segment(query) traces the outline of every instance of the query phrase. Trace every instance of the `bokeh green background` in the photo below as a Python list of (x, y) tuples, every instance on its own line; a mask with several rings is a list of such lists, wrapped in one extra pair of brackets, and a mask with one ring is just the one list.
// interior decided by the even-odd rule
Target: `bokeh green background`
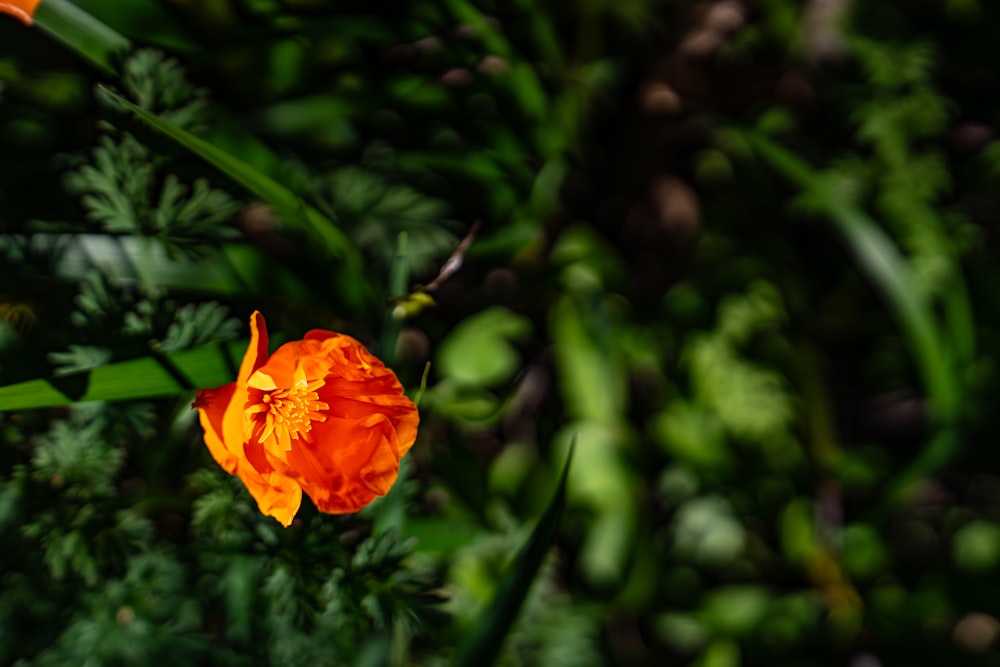
[[(184, 372), (169, 397), (0, 411), (0, 663), (23, 665), (448, 664), (550, 498), (572, 438), (577, 440), (560, 534), (498, 659), (505, 665), (881, 666), (995, 664), (1000, 624), (1000, 464), (995, 446), (1000, 278), (995, 227), (1000, 208), (1000, 56), (995, 44), (1000, 8), (978, 0), (658, 0), (333, 2), (324, 0), (79, 0), (75, 3), (130, 39), (137, 49), (115, 76), (93, 69), (41, 30), (0, 20), (0, 385), (49, 378), (71, 398), (81, 371), (142, 357), (170, 370), (174, 352), (245, 338), (248, 313), (260, 308), (279, 339), (322, 326), (355, 335), (391, 364), (420, 403), (422, 430), (393, 495), (354, 517), (323, 517), (307, 506), (290, 530), (259, 516), (243, 488), (216, 468), (202, 445)], [(342, 232), (356, 265), (332, 242), (125, 111), (98, 83), (200, 137), (290, 189)]]

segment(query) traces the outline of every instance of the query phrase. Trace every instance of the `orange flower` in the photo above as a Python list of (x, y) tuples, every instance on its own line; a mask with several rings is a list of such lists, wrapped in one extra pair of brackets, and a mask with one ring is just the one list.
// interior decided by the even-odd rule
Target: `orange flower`
[(256, 310), (251, 317), (251, 340), (236, 381), (218, 388), (198, 391), (193, 407), (198, 409), (206, 444), (214, 458), (228, 473), (238, 475), (257, 502), (261, 511), (288, 527), (299, 507), (303, 490), (320, 511), (331, 513), (355, 512), (388, 491), (397, 478), (400, 458), (410, 449), (416, 437), (419, 415), (394, 374), (352, 337), (324, 330), (310, 330), (302, 340), (285, 343), (269, 357), (265, 318)]
[(34, 13), (41, 0), (0, 0), (0, 13), (5, 13), (13, 16), (17, 18), (27, 25), (31, 25), (33, 20)]

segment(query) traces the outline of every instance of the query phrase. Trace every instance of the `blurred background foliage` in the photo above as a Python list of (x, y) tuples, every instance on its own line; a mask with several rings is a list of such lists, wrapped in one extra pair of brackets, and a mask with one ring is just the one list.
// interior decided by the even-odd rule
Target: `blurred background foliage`
[[(307, 506), (288, 531), (259, 515), (241, 485), (217, 469), (201, 442), (185, 374), (166, 398), (0, 412), (0, 665), (192, 665), (447, 664), (483, 609), (548, 499), (572, 438), (578, 439), (561, 534), (498, 658), (502, 665), (994, 665), (1000, 628), (1000, 461), (993, 446), (1000, 317), (996, 222), (1000, 210), (999, 65), (994, 34), (1000, 6), (976, 0), (580, 0), (576, 2), (241, 0), (75, 0), (78, 5), (138, 45), (113, 76), (90, 68), (40, 31), (0, 21), (0, 385), (48, 377), (70, 399), (80, 372), (151, 355), (169, 371), (171, 353), (239, 339), (254, 307), (285, 340), (320, 326), (363, 339), (420, 395), (422, 430), (395, 491), (357, 516), (323, 517)], [(208, 142), (309, 205), (283, 208), (135, 117), (122, 99)]]

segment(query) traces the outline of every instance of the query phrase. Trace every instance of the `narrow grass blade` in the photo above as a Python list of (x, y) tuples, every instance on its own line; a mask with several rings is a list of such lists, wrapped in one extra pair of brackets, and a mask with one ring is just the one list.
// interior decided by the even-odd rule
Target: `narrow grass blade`
[(349, 239), (327, 218), (286, 187), (237, 158), (211, 144), (200, 137), (155, 115), (108, 89), (104, 88), (104, 92), (121, 105), (131, 111), (153, 128), (202, 158), (253, 193), (279, 210), (283, 215), (300, 224), (323, 241), (328, 251), (340, 258), (356, 255), (357, 251)]
[(952, 423), (957, 417), (959, 402), (959, 382), (950, 351), (952, 346), (938, 326), (932, 305), (917, 284), (912, 274), (912, 268), (887, 234), (863, 211), (842, 201), (822, 180), (812, 167), (798, 157), (759, 133), (747, 132), (741, 134), (758, 155), (792, 182), (813, 194), (847, 242), (861, 269), (881, 291), (896, 314), (911, 345), (932, 404), (935, 419), (940, 423)]
[(219, 386), (235, 380), (235, 367), (246, 349), (247, 341), (225, 344), (210, 344), (196, 349), (168, 354), (158, 354), (99, 367), (91, 370), (51, 379), (39, 379), (0, 387), (0, 412), (6, 411), (58, 406), (85, 401), (117, 401), (173, 395), (194, 389)]
[(206, 51), (193, 37), (162, 0), (73, 0), (74, 4), (111, 28), (124, 35), (134, 37), (145, 46), (155, 46), (176, 54), (202, 54)]
[(37, 8), (34, 18), (35, 25), (55, 38), (76, 53), (111, 75), (117, 73), (119, 64), (132, 47), (129, 40), (75, 5), (68, 0), (44, 0)]
[(276, 209), (288, 224), (296, 226), (322, 244), (323, 249), (337, 260), (337, 294), (351, 306), (358, 306), (366, 296), (367, 282), (364, 278), (362, 259), (360, 253), (351, 241), (332, 221), (289, 189), (231, 154), (218, 148), (207, 141), (149, 112), (107, 89), (103, 89), (106, 94), (155, 129), (203, 159)]
[(961, 380), (957, 363), (971, 361), (975, 347), (974, 328), (967, 292), (959, 274), (946, 297), (944, 308), (947, 326), (941, 326), (935, 315), (934, 305), (916, 284), (910, 265), (885, 232), (865, 212), (838, 199), (810, 165), (761, 134), (747, 131), (741, 135), (762, 158), (791, 181), (814, 195), (848, 243), (862, 270), (879, 288), (895, 312), (912, 349), (932, 406), (932, 412), (937, 428), (919, 454), (901, 471), (897, 473), (885, 496), (891, 505), (904, 499), (915, 483), (943, 467), (951, 459), (960, 444), (956, 423), (961, 415)]
[(575, 438), (572, 442), (554, 495), (527, 543), (515, 560), (510, 570), (499, 585), (495, 598), (479, 618), (465, 642), (459, 647), (453, 662), (454, 667), (487, 667), (496, 661), (504, 638), (511, 628), (537, 574), (548, 550), (555, 540), (565, 505), (567, 480), (575, 446)]

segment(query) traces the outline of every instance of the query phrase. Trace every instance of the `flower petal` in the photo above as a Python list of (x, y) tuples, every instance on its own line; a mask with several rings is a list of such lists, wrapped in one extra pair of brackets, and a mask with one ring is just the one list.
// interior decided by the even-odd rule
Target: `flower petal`
[(251, 440), (244, 444), (244, 450), (247, 462), (259, 473), (263, 475), (274, 472), (275, 468), (268, 460), (263, 446), (257, 441)]
[(191, 405), (198, 410), (200, 421), (204, 431), (204, 440), (210, 452), (219, 465), (230, 474), (235, 474), (238, 462), (238, 457), (227, 449), (225, 444), (224, 425), (225, 412), (231, 402), (236, 386), (234, 382), (221, 387), (197, 391), (195, 402)]
[(312, 330), (302, 340), (285, 343), (269, 356), (266, 322), (256, 310), (250, 318), (251, 340), (234, 383), (217, 389), (200, 391), (196, 402), (209, 450), (224, 469), (239, 476), (264, 513), (289, 526), (306, 492), (320, 511), (331, 513), (355, 512), (389, 490), (398, 477), (400, 457), (411, 448), (416, 437), (419, 415), (394, 374), (356, 339), (329, 331)]
[(243, 446), (247, 439), (246, 419), (242, 411), (247, 401), (246, 379), (267, 360), (268, 337), (264, 317), (256, 310), (250, 317), (251, 339), (240, 366), (236, 382), (213, 390), (203, 390), (198, 393), (194, 406), (198, 408), (204, 427), (206, 418), (212, 428), (206, 428), (206, 444), (219, 464), (231, 474), (237, 473), (234, 461), (242, 461), (245, 457)]
[(419, 421), (419, 413), (411, 400), (402, 393), (403, 389), (394, 375), (386, 369), (387, 375), (365, 381), (350, 381), (343, 378), (329, 377), (326, 383), (319, 391), (320, 399), (329, 404), (329, 414), (347, 418), (362, 419), (375, 413), (385, 415), (392, 423), (400, 443), (400, 456), (406, 453), (415, 442)]
[(199, 418), (204, 430), (204, 440), (213, 457), (225, 471), (238, 476), (254, 498), (263, 514), (272, 516), (286, 527), (290, 524), (301, 503), (302, 489), (294, 480), (275, 472), (263, 457), (254, 456), (246, 447), (237, 452), (233, 443), (243, 443), (244, 434), (241, 405), (246, 401), (233, 398), (238, 394), (246, 395), (246, 389), (240, 390), (235, 382), (222, 387), (199, 391), (193, 406), (199, 410)]
[(266, 391), (282, 387), (287, 388), (304, 381), (322, 378), (329, 373), (332, 367), (336, 365), (337, 359), (330, 357), (330, 346), (314, 341), (300, 340), (282, 344), (248, 380), (249, 387)]
[(239, 467), (237, 474), (257, 503), (260, 510), (263, 514), (273, 517), (286, 527), (290, 524), (301, 505), (302, 489), (295, 481), (277, 472), (262, 475), (248, 463), (244, 462)]
[(318, 457), (324, 450), (310, 447), (296, 447), (289, 455), (289, 469), (293, 471), (296, 480), (304, 491), (308, 494), (319, 511), (335, 514), (356, 512), (370, 503), (377, 495), (355, 476), (346, 474), (348, 471), (328, 459), (323, 461)]
[(245, 385), (250, 376), (268, 360), (268, 346), (269, 342), (265, 319), (259, 311), (253, 311), (250, 320), (251, 339), (241, 364), (237, 378), (237, 383)]
[(369, 414), (364, 420), (332, 417), (313, 428), (313, 443), (301, 442), (287, 452), (283, 461), (272, 459), (284, 473), (294, 478), (309, 496), (320, 511), (331, 513), (343, 513), (357, 511), (369, 503), (377, 496), (386, 494), (397, 478), (401, 453), (400, 443), (392, 421), (383, 414)]
[(359, 469), (360, 480), (370, 491), (380, 496), (386, 494), (397, 479), (401, 455), (397, 433), (386, 416), (379, 414), (371, 417), (362, 424), (375, 438), (381, 440), (373, 443), (371, 457)]

